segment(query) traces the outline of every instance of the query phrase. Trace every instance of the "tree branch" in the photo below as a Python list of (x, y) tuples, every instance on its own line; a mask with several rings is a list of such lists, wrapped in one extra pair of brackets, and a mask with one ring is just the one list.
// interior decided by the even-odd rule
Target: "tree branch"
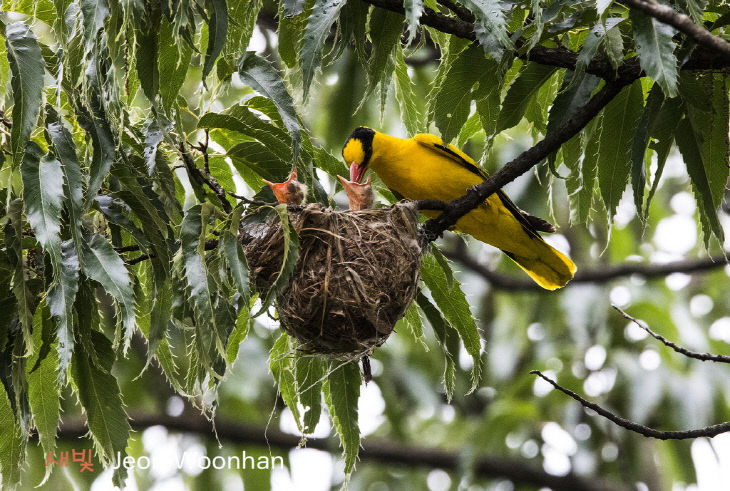
[(695, 24), (687, 15), (677, 12), (671, 6), (660, 4), (653, 0), (619, 0), (619, 2), (633, 9), (641, 11), (663, 23), (670, 25), (686, 35), (700, 45), (705, 47), (711, 51), (720, 54), (726, 62), (730, 61), (730, 43), (718, 36), (714, 35), (702, 26)]
[[(579, 270), (571, 281), (566, 287), (580, 283), (589, 283), (596, 284), (605, 283), (615, 279), (633, 275), (637, 275), (647, 279), (662, 278), (674, 273), (694, 274), (713, 270), (727, 265), (726, 258), (722, 255), (692, 260), (684, 260), (661, 264), (638, 264), (628, 263), (612, 266), (605, 266), (598, 269), (588, 270)], [(453, 249), (443, 251), (445, 256), (457, 262), (486, 280), (496, 289), (511, 291), (545, 291), (529, 279), (497, 273), (478, 261), (469, 254), (464, 244), (459, 241)]]
[(675, 351), (690, 358), (691, 358), (703, 361), (709, 361), (723, 363), (730, 363), (730, 356), (707, 353), (700, 353), (691, 351), (668, 340), (652, 330), (646, 325), (630, 315), (615, 305), (611, 306), (620, 313), (625, 319), (629, 320), (642, 329), (650, 335)]
[(455, 224), (463, 216), (481, 204), (484, 200), (504, 186), (526, 172), (539, 163), (576, 134), (586, 125), (627, 85), (633, 81), (635, 77), (608, 83), (597, 93), (580, 109), (556, 130), (548, 134), (538, 143), (505, 165), (500, 170), (483, 182), (469, 189), (464, 196), (450, 201), (448, 209), (442, 213), (436, 218), (428, 220), (421, 228), (422, 240), (424, 244), (432, 241), (441, 236), (443, 232)]
[(186, 149), (184, 144), (180, 142), (179, 147), (182, 157), (186, 164), (186, 168), (196, 172), (202, 180), (216, 195), (220, 201), (225, 212), (232, 213), (232, 207), (226, 196), (226, 193), (220, 185), (215, 177), (210, 174), (209, 169), (207, 149), (207, 137), (205, 142), (200, 142), (199, 146), (189, 145), (193, 148), (202, 152), (204, 157), (204, 161), (205, 169), (199, 169), (194, 165), (194, 161)]
[(532, 370), (530, 373), (538, 376), (549, 383), (556, 389), (577, 401), (583, 406), (592, 410), (615, 424), (633, 432), (638, 433), (644, 436), (664, 440), (674, 440), (693, 439), (703, 437), (713, 437), (726, 432), (730, 431), (730, 422), (722, 423), (697, 429), (678, 431), (660, 431), (631, 421), (616, 415), (597, 404), (584, 399), (576, 393), (561, 386), (537, 370)]
[[(519, 483), (564, 490), (587, 491), (603, 491), (621, 489), (617, 486), (592, 478), (585, 478), (570, 474), (566, 476), (554, 476), (526, 462), (517, 459), (483, 456), (475, 459), (474, 472), (481, 477), (500, 477)], [(450, 471), (458, 471), (464, 467), (461, 452), (399, 444), (382, 440), (366, 440), (359, 454), (360, 460), (376, 462), (387, 465), (440, 468)], [(284, 450), (297, 449), (302, 441), (300, 437), (262, 426), (217, 419), (214, 424), (220, 440), (236, 444), (247, 444), (272, 447)], [(132, 428), (139, 431), (152, 426), (162, 425), (170, 430), (197, 434), (209, 438), (213, 437), (212, 424), (201, 417), (187, 415), (177, 418), (161, 414), (133, 414), (129, 421)], [(87, 423), (80, 419), (64, 420), (58, 435), (62, 439), (75, 439), (88, 435)], [(308, 438), (306, 447), (327, 451), (334, 454), (338, 453), (338, 444), (335, 440)]]
[[(473, 41), (476, 40), (473, 23), (436, 12), (426, 6), (420, 19), (420, 23), (445, 33)], [(550, 48), (539, 45), (532, 48), (529, 52), (522, 54), (516, 53), (520, 58), (527, 59), (536, 63), (570, 69), (575, 69), (578, 54), (564, 47)], [(585, 71), (609, 81), (625, 79), (632, 76), (637, 79), (641, 74), (637, 57), (627, 60), (616, 70), (605, 57), (595, 57), (588, 66)], [(716, 69), (730, 66), (730, 58), (718, 56), (716, 51), (711, 49), (696, 49), (681, 69), (686, 70), (705, 70)], [(404, 15), (405, 11), (401, 0), (361, 0), (372, 5)], [(518, 51), (525, 45), (526, 41), (521, 38), (515, 41), (515, 45)]]

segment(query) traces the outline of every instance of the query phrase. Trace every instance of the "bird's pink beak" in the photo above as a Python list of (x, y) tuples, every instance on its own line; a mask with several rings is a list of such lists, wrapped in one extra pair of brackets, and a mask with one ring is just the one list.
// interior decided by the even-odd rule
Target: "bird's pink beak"
[(363, 177), (367, 169), (365, 166), (359, 165), (355, 162), (352, 162), (350, 166), (350, 182), (354, 182), (359, 184)]

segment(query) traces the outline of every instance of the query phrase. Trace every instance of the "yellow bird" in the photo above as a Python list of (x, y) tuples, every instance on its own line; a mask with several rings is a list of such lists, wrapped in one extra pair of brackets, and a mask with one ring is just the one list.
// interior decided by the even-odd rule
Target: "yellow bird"
[[(411, 200), (430, 199), (449, 201), (464, 195), (468, 188), (482, 182), (488, 177), (470, 157), (453, 145), (445, 144), (441, 138), (428, 134), (419, 134), (409, 139), (393, 137), (366, 127), (359, 127), (348, 138), (343, 148), (343, 157), (350, 166), (351, 181), (360, 182), (367, 169), (372, 169), (391, 190)], [(538, 231), (551, 232), (555, 229), (548, 223), (521, 210), (501, 190), (486, 199), (484, 203), (461, 218), (454, 228), (500, 249), (523, 269), (542, 288), (554, 290), (563, 286), (572, 278), (576, 270), (575, 264), (565, 255), (547, 244), (539, 235)], [(426, 216), (434, 217), (440, 215), (438, 211), (425, 211)]]

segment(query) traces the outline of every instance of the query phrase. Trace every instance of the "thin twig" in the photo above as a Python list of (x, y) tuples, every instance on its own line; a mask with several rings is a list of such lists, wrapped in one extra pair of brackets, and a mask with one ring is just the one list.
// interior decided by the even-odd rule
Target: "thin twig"
[(203, 182), (214, 192), (221, 202), (223, 209), (226, 213), (231, 213), (233, 208), (226, 197), (226, 193), (215, 177), (209, 172), (208, 149), (207, 137), (205, 142), (200, 142), (198, 146), (188, 143), (190, 147), (200, 151), (203, 155), (205, 168), (201, 170), (194, 165), (194, 162), (183, 146), (182, 142), (179, 147), (182, 153), (184, 162), (187, 158), (187, 165), (192, 171), (196, 171)]
[(723, 363), (730, 363), (730, 356), (708, 353), (700, 353), (689, 350), (672, 342), (650, 329), (647, 325), (628, 314), (616, 305), (611, 306), (616, 310), (626, 319), (632, 322), (650, 335), (675, 351), (690, 358), (691, 358), (703, 361), (709, 361)]
[(247, 204), (258, 206), (276, 206), (278, 203), (273, 203), (257, 200), (252, 200), (244, 196), (228, 191), (227, 194), (233, 197), (242, 201)]
[(631, 421), (616, 415), (597, 404), (586, 400), (574, 392), (561, 386), (536, 369), (529, 372), (538, 376), (550, 384), (556, 389), (577, 401), (583, 406), (592, 410), (615, 424), (628, 430), (645, 436), (662, 440), (676, 440), (691, 439), (703, 437), (713, 437), (726, 432), (730, 431), (730, 422), (726, 422), (697, 429), (678, 431), (661, 431)]
[[(727, 262), (723, 255), (699, 259), (685, 260), (659, 264), (626, 263), (601, 267), (597, 269), (583, 270), (579, 269), (574, 278), (566, 286), (582, 283), (601, 284), (620, 278), (634, 275), (648, 279), (663, 278), (674, 273), (695, 274), (714, 270), (726, 266)], [(442, 251), (445, 256), (459, 263), (486, 280), (496, 289), (511, 291), (525, 291), (546, 292), (530, 279), (497, 273), (477, 260), (469, 254), (463, 242), (457, 241), (453, 248)]]
[(696, 43), (705, 47), (711, 51), (722, 55), (724, 59), (730, 61), (730, 43), (718, 36), (714, 35), (702, 26), (695, 23), (686, 15), (676, 11), (671, 6), (660, 4), (653, 0), (619, 0), (619, 2), (633, 9), (639, 10), (663, 23), (670, 25), (694, 40)]
[[(136, 257), (125, 260), (125, 263), (130, 266), (157, 256), (153, 254), (142, 254)], [(217, 248), (219, 243), (218, 239), (209, 239), (205, 241), (204, 250), (207, 251)], [(132, 251), (139, 250), (139, 246), (126, 246), (127, 251)]]

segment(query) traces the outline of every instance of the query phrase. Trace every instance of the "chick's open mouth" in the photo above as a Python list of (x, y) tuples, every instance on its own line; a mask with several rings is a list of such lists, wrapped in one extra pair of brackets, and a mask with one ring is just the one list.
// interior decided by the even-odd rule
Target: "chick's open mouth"
[(359, 165), (355, 162), (352, 162), (350, 166), (350, 181), (360, 183), (367, 169), (367, 167), (363, 165)]

